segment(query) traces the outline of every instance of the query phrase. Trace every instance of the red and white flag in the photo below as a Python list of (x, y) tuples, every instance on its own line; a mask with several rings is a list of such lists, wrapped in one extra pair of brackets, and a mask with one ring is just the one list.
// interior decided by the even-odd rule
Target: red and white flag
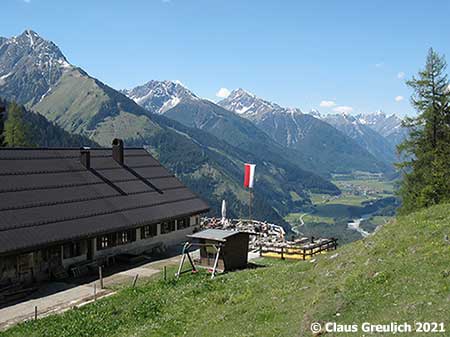
[(255, 164), (247, 164), (246, 162), (245, 167), (244, 186), (245, 187), (249, 188), (253, 188), (254, 180)]

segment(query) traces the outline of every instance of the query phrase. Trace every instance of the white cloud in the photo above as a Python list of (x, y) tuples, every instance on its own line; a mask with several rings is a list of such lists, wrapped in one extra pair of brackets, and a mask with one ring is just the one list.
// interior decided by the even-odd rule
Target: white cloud
[(216, 94), (217, 97), (222, 98), (227, 98), (230, 94), (230, 90), (226, 88), (220, 88)]
[(396, 96), (395, 99), (396, 102), (400, 102), (404, 100), (404, 97), (399, 95), (400, 96)]
[(379, 62), (381, 63), (377, 63), (376, 62), (375, 67), (380, 68), (384, 66), (384, 62)]
[(320, 107), (330, 108), (336, 106), (336, 103), (333, 101), (322, 100), (320, 103)]
[(338, 106), (334, 108), (333, 109), (334, 112), (343, 113), (351, 113), (353, 110), (353, 108), (349, 106)]
[(405, 77), (405, 73), (404, 72), (400, 72), (397, 74), (397, 78), (399, 79), (403, 79)]

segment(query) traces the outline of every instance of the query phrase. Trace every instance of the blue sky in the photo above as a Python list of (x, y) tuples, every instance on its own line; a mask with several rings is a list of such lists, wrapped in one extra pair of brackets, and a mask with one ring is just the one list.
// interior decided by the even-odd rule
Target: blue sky
[(0, 36), (10, 37), (30, 28), (59, 46), (70, 62), (83, 68), (89, 73), (115, 88), (129, 88), (152, 79), (179, 80), (200, 96), (217, 100), (216, 94), (220, 88), (232, 89), (242, 87), (260, 96), (286, 106), (299, 107), (305, 111), (316, 107), (322, 112), (340, 111), (367, 112), (381, 109), (389, 113), (409, 114), (413, 111), (409, 103), (410, 89), (403, 83), (423, 66), (428, 48), (432, 47), (442, 54), (450, 55), (450, 1), (438, 0), (429, 1), (311, 0), (260, 0), (256, 1), (232, 0), (222, 1), (202, 0), (2, 0), (2, 19), (0, 23)]

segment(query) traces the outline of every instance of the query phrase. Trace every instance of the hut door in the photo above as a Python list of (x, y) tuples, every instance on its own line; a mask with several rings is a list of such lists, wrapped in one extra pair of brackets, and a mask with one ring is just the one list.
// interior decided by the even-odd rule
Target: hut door
[(90, 261), (92, 261), (94, 257), (94, 248), (95, 240), (93, 239), (88, 239), (87, 241), (86, 239), (87, 249), (87, 259)]
[(29, 253), (27, 254), (18, 255), (17, 258), (17, 271), (19, 280), (23, 282), (31, 282), (33, 279), (33, 253)]

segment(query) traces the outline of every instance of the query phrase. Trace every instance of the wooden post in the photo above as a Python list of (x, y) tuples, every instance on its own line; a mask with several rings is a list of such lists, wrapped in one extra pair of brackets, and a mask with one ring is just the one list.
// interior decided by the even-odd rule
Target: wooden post
[(96, 299), (97, 295), (96, 284), (94, 281), (94, 301), (96, 301), (97, 297)]
[(303, 248), (303, 260), (305, 260), (306, 259), (305, 255), (306, 253), (305, 248)]
[(182, 256), (178, 270), (178, 271), (175, 275), (177, 279), (178, 279), (181, 273), (182, 268), (184, 263), (187, 251), (188, 250), (190, 246), (189, 242), (186, 242), (184, 246), (183, 245)]
[(216, 276), (215, 275), (216, 270), (218, 263), (219, 257), (220, 255), (221, 247), (220, 245), (218, 249), (216, 248), (217, 251), (215, 260), (212, 272), (211, 280), (212, 279)]
[(187, 252), (187, 256), (192, 268), (192, 272), (196, 272), (197, 271), (194, 264), (192, 259), (189, 253), (190, 252)]
[(262, 254), (262, 242), (259, 247), (259, 255), (261, 258)]
[(100, 285), (100, 289), (103, 289), (104, 284), (103, 283), (103, 277), (102, 270), (102, 266), (99, 266), (99, 275)]
[(282, 245), (281, 250), (281, 259), (284, 260), (284, 248)]
[(36, 321), (38, 317), (38, 310), (37, 306), (35, 306), (34, 315), (34, 320)]
[(138, 278), (139, 274), (136, 274), (133, 281), (132, 287), (134, 288), (136, 285)]
[(167, 270), (165, 269), (167, 269), (165, 265), (163, 268), (163, 278), (165, 282), (167, 279)]

